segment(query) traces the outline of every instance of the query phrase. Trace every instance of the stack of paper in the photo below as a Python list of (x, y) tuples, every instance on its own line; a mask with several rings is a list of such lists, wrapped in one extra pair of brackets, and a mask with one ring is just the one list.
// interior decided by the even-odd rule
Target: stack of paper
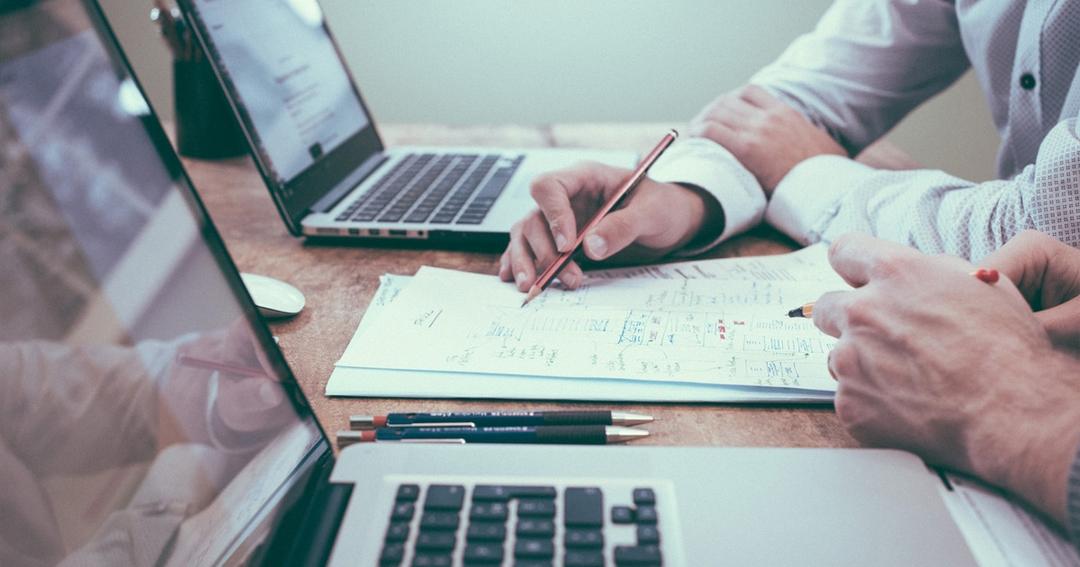
[(809, 320), (787, 318), (787, 310), (847, 285), (828, 267), (823, 245), (787, 255), (698, 261), (590, 273), (585, 285), (574, 292), (552, 287), (523, 309), (523, 294), (496, 277), (425, 267), (413, 277), (384, 276), (379, 291), (327, 384), (327, 396), (496, 398), (640, 401), (830, 401), (836, 386), (828, 374), (825, 358), (835, 341), (818, 331)]

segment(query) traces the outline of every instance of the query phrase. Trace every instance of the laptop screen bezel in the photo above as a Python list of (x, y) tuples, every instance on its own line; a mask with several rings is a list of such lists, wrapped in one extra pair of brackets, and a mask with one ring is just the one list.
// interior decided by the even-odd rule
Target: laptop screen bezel
[[(148, 115), (140, 122), (190, 211), (204, 245), (211, 254), (228, 285), (249, 326), (275, 372), (288, 386), (285, 390), (297, 411), (309, 415), (320, 437), (307, 453), (299, 458), (295, 469), (245, 528), (236, 534), (236, 538), (219, 561), (229, 561), (233, 554), (252, 551), (280, 522), (286, 511), (282, 507), (288, 503), (303, 506), (310, 497), (308, 483), (299, 482), (324, 466), (331, 466), (335, 460), (327, 434), (306, 397), (242, 281), (237, 267), (229, 254), (222, 238), (171, 143), (152, 104), (147, 100)], [(133, 81), (145, 98), (145, 90), (128, 59), (98, 0), (81, 0), (105, 51), (112, 64)]]
[(272, 168), (260, 151), (258, 131), (229, 75), (222, 70), (223, 62), (206, 29), (206, 24), (191, 0), (177, 0), (177, 4), (207, 58), (245, 137), (251, 155), (290, 233), (296, 236), (302, 235), (302, 219), (310, 213), (313, 205), (340, 184), (370, 158), (383, 152), (385, 148), (374, 119), (345, 60), (339, 45), (324, 16), (322, 26), (333, 47), (335, 55), (361, 108), (368, 118), (368, 124), (345, 141), (292, 178), (282, 183), (275, 178)]

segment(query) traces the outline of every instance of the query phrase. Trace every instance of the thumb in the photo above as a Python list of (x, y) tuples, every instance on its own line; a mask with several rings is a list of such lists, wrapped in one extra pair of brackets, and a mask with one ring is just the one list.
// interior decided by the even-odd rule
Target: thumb
[(586, 255), (592, 260), (603, 260), (619, 252), (631, 244), (641, 236), (649, 221), (647, 215), (640, 214), (636, 208), (628, 207), (610, 213), (599, 222), (597, 226), (585, 235), (584, 248)]
[(1080, 348), (1080, 297), (1054, 307), (1037, 312), (1035, 315), (1056, 346), (1075, 350)]

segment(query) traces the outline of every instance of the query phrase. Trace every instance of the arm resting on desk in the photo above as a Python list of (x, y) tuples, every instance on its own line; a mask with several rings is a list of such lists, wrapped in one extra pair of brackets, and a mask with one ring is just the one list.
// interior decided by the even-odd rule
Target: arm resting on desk
[(1073, 246), (1080, 246), (1080, 220), (1075, 212), (1080, 206), (1080, 137), (1077, 133), (1078, 119), (1069, 119), (1059, 124), (1044, 138), (1037, 161), (1012, 179), (977, 183), (966, 181), (940, 171), (926, 170), (894, 172), (873, 169), (842, 157), (824, 156), (812, 158), (797, 166), (779, 185), (766, 212), (766, 220), (802, 244), (832, 240), (845, 233), (859, 230), (931, 253), (948, 253), (975, 260), (987, 255), (1025, 229), (1035, 229)]

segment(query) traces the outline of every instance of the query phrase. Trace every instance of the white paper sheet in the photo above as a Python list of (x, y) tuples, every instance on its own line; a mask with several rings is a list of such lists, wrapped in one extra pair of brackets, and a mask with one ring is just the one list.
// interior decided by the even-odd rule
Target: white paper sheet
[[(468, 398), (545, 400), (689, 402), (763, 403), (831, 403), (833, 393), (803, 390), (633, 381), (601, 380), (495, 375), (476, 375), (464, 373), (432, 372), (354, 368), (337, 366), (326, 385), (325, 393), (329, 396), (358, 397)], [(386, 306), (396, 298), (412, 277), (387, 274), (381, 277), (381, 284), (350, 343), (363, 349), (365, 332), (378, 332), (378, 320)]]
[(810, 321), (787, 319), (786, 310), (845, 284), (827, 267), (823, 246), (783, 256), (714, 260), (592, 273), (585, 287), (575, 291), (550, 289), (522, 310), (520, 292), (494, 277), (424, 267), (405, 289), (384, 292), (398, 294), (399, 301), (385, 302), (378, 295), (372, 305), (382, 303), (377, 332), (355, 337), (339, 362), (338, 367), (468, 374), (586, 379), (758, 387), (763, 386), (832, 392), (836, 385), (825, 369), (825, 357), (834, 342), (815, 329)]

